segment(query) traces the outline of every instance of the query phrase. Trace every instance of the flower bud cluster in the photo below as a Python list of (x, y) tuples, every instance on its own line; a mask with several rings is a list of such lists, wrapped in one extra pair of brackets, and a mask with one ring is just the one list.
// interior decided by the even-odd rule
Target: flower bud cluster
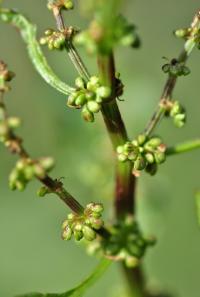
[(190, 70), (186, 65), (185, 67), (185, 63), (181, 62), (180, 63), (177, 59), (173, 59), (168, 63), (167, 63), (161, 67), (164, 73), (167, 73), (174, 76), (185, 76), (189, 74), (190, 74)]
[(93, 241), (96, 237), (96, 233), (95, 231), (100, 229), (103, 225), (104, 224), (102, 219), (103, 205), (98, 203), (91, 203), (86, 206), (86, 207), (82, 215), (74, 214), (69, 214), (67, 218), (68, 219), (63, 222), (62, 229), (63, 229), (62, 234), (62, 238), (65, 240), (69, 240), (74, 236), (75, 240), (79, 241), (83, 238), (89, 241)]
[(10, 85), (9, 87), (8, 82), (12, 80), (15, 75), (12, 71), (9, 71), (6, 64), (2, 61), (0, 61), (0, 92), (5, 92), (10, 90)]
[(65, 41), (66, 37), (64, 33), (65, 32), (55, 31), (52, 29), (47, 29), (45, 32), (45, 37), (42, 37), (40, 40), (40, 44), (43, 45), (48, 45), (48, 48), (51, 50), (56, 49), (61, 50), (63, 49), (65, 45)]
[(175, 31), (175, 36), (183, 39), (186, 40), (185, 47), (186, 51), (190, 51), (190, 48), (195, 44), (199, 50), (200, 48), (200, 32), (199, 19), (199, 15), (197, 15), (192, 24), (191, 27), (187, 28), (179, 29)]
[(26, 187), (29, 181), (30, 181), (35, 177), (41, 179), (45, 178), (46, 174), (54, 167), (54, 160), (50, 157), (44, 157), (46, 158), (41, 158), (37, 160), (33, 160), (28, 158), (23, 158), (19, 160), (16, 164), (15, 168), (12, 171), (9, 177), (9, 185), (12, 191), (13, 190), (18, 190), (23, 191)]
[(2, 108), (0, 105), (0, 142), (4, 143), (7, 146), (9, 146), (10, 135), (12, 130), (19, 127), (21, 124), (21, 120), (17, 117), (5, 117), (5, 113), (3, 105)]
[(183, 127), (186, 121), (186, 113), (184, 107), (177, 101), (173, 101), (175, 102), (170, 102), (169, 109), (167, 112), (167, 116), (168, 115), (172, 118), (175, 125), (176, 126), (179, 128)]
[(166, 158), (165, 152), (166, 148), (166, 147), (162, 142), (162, 140), (158, 137), (153, 137), (149, 138), (142, 134), (141, 134), (136, 139), (131, 142), (128, 142), (121, 146), (117, 147), (118, 160), (122, 162), (128, 161), (128, 160), (133, 162), (133, 173), (136, 172), (146, 169), (144, 170), (152, 175), (156, 173), (158, 164), (160, 164), (164, 162)]
[(100, 241), (93, 243), (89, 247), (89, 251), (93, 253), (96, 252), (103, 252), (104, 256), (115, 261), (124, 261), (126, 266), (130, 268), (136, 267), (140, 262), (145, 253), (147, 248), (155, 243), (155, 239), (151, 237), (147, 238), (143, 235), (138, 225), (133, 216), (128, 215), (126, 218), (110, 228), (109, 229), (111, 236), (107, 239), (100, 239)]
[(88, 29), (83, 31), (76, 35), (74, 40), (76, 44), (80, 45), (85, 47), (88, 52), (92, 54), (99, 52), (104, 53), (108, 53), (114, 47), (118, 45), (126, 46), (130, 46), (137, 49), (140, 45), (140, 41), (138, 36), (136, 32), (136, 28), (133, 24), (129, 24), (127, 20), (121, 15), (114, 19), (112, 26), (112, 30), (106, 26), (104, 20), (100, 17), (92, 21)]
[(74, 6), (72, 1), (70, 0), (49, 0), (47, 6), (49, 10), (53, 10), (54, 7), (59, 8), (57, 9), (68, 10), (73, 9)]
[(87, 84), (85, 82), (81, 77), (78, 77), (75, 82), (76, 88), (75, 92), (72, 93), (68, 98), (67, 104), (70, 108), (71, 107), (79, 109), (82, 108), (82, 115), (85, 121), (92, 122), (94, 121), (94, 113), (98, 113), (99, 112), (101, 108), (101, 104), (108, 99), (111, 94), (111, 91), (109, 87), (101, 85), (100, 80), (97, 76), (92, 76)]

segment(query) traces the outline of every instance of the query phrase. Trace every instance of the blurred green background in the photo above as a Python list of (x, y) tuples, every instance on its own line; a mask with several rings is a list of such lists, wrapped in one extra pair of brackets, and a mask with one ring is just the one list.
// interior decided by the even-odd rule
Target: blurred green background
[[(113, 186), (113, 160), (110, 143), (100, 115), (94, 124), (84, 123), (78, 111), (67, 109), (65, 104), (66, 98), (47, 85), (34, 70), (29, 60), (24, 44), (16, 31), (8, 26), (0, 23), (0, 57), (18, 74), (12, 85), (12, 91), (6, 98), (10, 114), (20, 116), (23, 120), (24, 124), (20, 131), (24, 138), (27, 149), (35, 157), (49, 155), (54, 156), (58, 164), (52, 175), (56, 177), (65, 177), (64, 182), (68, 189), (84, 204), (92, 200), (103, 201), (107, 209), (107, 217), (112, 217), (111, 201)], [(11, 192), (8, 188), (7, 178), (15, 162), (15, 157), (10, 156), (1, 145), (0, 150), (0, 296), (7, 297), (30, 291), (62, 292), (74, 286), (86, 276), (95, 267), (97, 260), (86, 255), (84, 249), (73, 243), (63, 242), (60, 237), (60, 227), (68, 212), (63, 203), (53, 196), (46, 199), (38, 199), (35, 194), (40, 184), (33, 182), (24, 193)], [(138, 215), (146, 232), (157, 236), (158, 240), (156, 247), (148, 251), (144, 264), (150, 285), (160, 286), (180, 297), (200, 297), (200, 234), (196, 219), (194, 193), (200, 187), (199, 150), (194, 152), (171, 158), (161, 167), (158, 174), (153, 178), (143, 174), (139, 180), (138, 193)], [(155, 107), (166, 78), (160, 69), (163, 63), (162, 56), (172, 58), (180, 52), (183, 42), (174, 38), (172, 33), (174, 29), (188, 25), (199, 6), (199, 0), (170, 0), (166, 1), (156, 0), (123, 1), (125, 15), (137, 25), (143, 42), (141, 50), (119, 48), (116, 53), (117, 66), (125, 85), (124, 102), (119, 103), (131, 138), (143, 130)], [(195, 50), (188, 64), (192, 71), (190, 76), (180, 79), (173, 97), (181, 101), (186, 106), (188, 114), (188, 124), (182, 129), (176, 129), (170, 121), (163, 121), (158, 130), (168, 145), (199, 136), (200, 86), (200, 53)], [(38, 37), (47, 27), (54, 27), (54, 21), (46, 6), (46, 1), (4, 0), (4, 6), (18, 9), (26, 14), (38, 27)], [(118, 297), (123, 287), (123, 278), (114, 264), (99, 283), (87, 293), (87, 297), (100, 296)], [(44, 50), (52, 67), (62, 78), (72, 84), (76, 74), (65, 53), (48, 52), (45, 48)], [(87, 23), (77, 9), (66, 16), (67, 23), (81, 27), (85, 27)], [(95, 60), (80, 51), (92, 73), (96, 73)]]

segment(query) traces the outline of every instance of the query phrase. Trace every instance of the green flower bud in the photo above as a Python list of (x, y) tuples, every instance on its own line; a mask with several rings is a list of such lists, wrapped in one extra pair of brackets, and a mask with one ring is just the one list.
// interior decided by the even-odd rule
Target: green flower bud
[(46, 187), (45, 186), (41, 187), (37, 192), (37, 195), (40, 197), (44, 197), (45, 195), (49, 193), (49, 189)]
[(86, 240), (91, 241), (95, 239), (96, 237), (96, 232), (94, 230), (87, 226), (84, 226), (82, 232), (83, 230), (83, 235)]
[(74, 94), (69, 95), (67, 103), (68, 106), (75, 106), (75, 102), (77, 98), (79, 95), (79, 93), (77, 92), (72, 93)]
[(85, 88), (85, 84), (84, 80), (80, 77), (76, 78), (75, 82), (75, 86), (80, 89), (84, 89)]
[(26, 187), (26, 183), (20, 180), (17, 180), (15, 184), (16, 185), (16, 189), (20, 191), (24, 191), (25, 187)]
[(72, 231), (70, 227), (68, 225), (64, 230), (62, 234), (63, 241), (64, 240), (70, 240), (72, 236)]
[(124, 151), (124, 146), (118, 146), (117, 148), (117, 152), (118, 154), (122, 154)]
[(157, 148), (162, 142), (162, 140), (161, 139), (157, 137), (154, 137), (150, 139), (146, 144), (152, 147), (153, 148)]
[(85, 94), (80, 94), (75, 101), (75, 105), (78, 106), (82, 106), (86, 103), (86, 99)]
[(132, 242), (128, 243), (127, 248), (130, 254), (135, 257), (140, 258), (143, 256), (144, 252), (144, 244), (142, 247), (138, 246), (135, 242), (130, 243)]
[(153, 176), (154, 175), (156, 174), (158, 167), (156, 163), (152, 163), (154, 164), (148, 164), (145, 169), (146, 172)]
[(124, 151), (128, 153), (128, 152), (132, 152), (133, 150), (133, 144), (130, 142), (126, 142), (124, 145)]
[(170, 116), (173, 117), (180, 113), (182, 109), (182, 108), (179, 102), (177, 101), (176, 100), (173, 104), (173, 105), (170, 111)]
[(68, 219), (69, 220), (73, 220), (75, 218), (75, 214), (71, 213), (70, 214), (69, 213), (67, 217)]
[(157, 164), (161, 164), (162, 163), (166, 160), (166, 156), (164, 152), (162, 152), (156, 151), (154, 154), (155, 160)]
[(117, 156), (119, 161), (121, 162), (125, 162), (127, 160), (127, 156), (124, 154), (118, 154), (118, 156)]
[(138, 147), (139, 145), (138, 141), (134, 139), (132, 142), (133, 146)]
[(53, 34), (54, 30), (52, 29), (49, 29), (45, 30), (45, 35), (47, 36), (51, 36)]
[(26, 180), (31, 180), (33, 178), (34, 174), (34, 170), (32, 165), (26, 165), (26, 167), (24, 169), (23, 173)]
[(65, 42), (65, 37), (62, 35), (61, 35), (55, 39), (53, 44), (54, 48), (59, 49), (61, 49)]
[(186, 37), (188, 33), (188, 29), (179, 29), (174, 32), (176, 37), (181, 38), (182, 38)]
[(96, 94), (102, 98), (108, 98), (111, 94), (111, 90), (110, 88), (105, 86), (102, 86), (98, 88), (97, 87)]
[(138, 266), (139, 264), (139, 259), (138, 259), (135, 257), (128, 255), (125, 257), (125, 263), (128, 268), (133, 268)]
[(94, 114), (90, 111), (88, 109), (86, 105), (84, 105), (84, 106), (81, 113), (82, 113), (83, 119), (88, 122), (94, 122)]
[(43, 179), (46, 175), (45, 169), (40, 165), (38, 164), (34, 164), (33, 167), (34, 173), (38, 178)]
[(139, 153), (138, 150), (133, 149), (135, 150), (131, 152), (128, 154), (128, 159), (131, 161), (135, 161), (137, 158)]
[(73, 9), (74, 6), (72, 1), (70, 0), (65, 0), (64, 3), (64, 8), (68, 10)]
[(45, 157), (40, 159), (39, 158), (39, 162), (43, 169), (45, 169), (45, 171), (49, 171), (55, 166), (55, 162), (53, 158), (51, 157)]
[[(95, 93), (91, 91), (87, 91), (85, 94), (86, 100), (88, 101), (95, 100)], [(97, 99), (96, 102), (98, 103), (100, 102), (97, 102)]]
[(140, 134), (140, 136), (139, 134), (137, 138), (139, 145), (143, 145), (145, 143), (146, 139), (146, 135), (142, 134)]
[(82, 231), (74, 230), (74, 234), (75, 240), (80, 241), (83, 237), (83, 232)]
[(44, 37), (42, 37), (41, 39), (40, 37), (39, 43), (42, 45), (46, 45), (48, 42), (48, 38)]
[(94, 230), (99, 230), (103, 225), (104, 223), (102, 219), (98, 219), (91, 217), (89, 220), (92, 228), (96, 229)]
[(25, 167), (26, 168), (28, 161), (27, 163), (27, 159), (19, 159), (21, 160), (17, 161), (16, 165), (16, 169), (20, 171), (24, 171)]
[(87, 107), (90, 112), (95, 113), (99, 112), (101, 108), (100, 104), (96, 103), (98, 102), (92, 101), (88, 101), (87, 106)]
[(15, 117), (9, 117), (8, 120), (8, 125), (11, 129), (14, 128), (18, 128), (21, 124), (21, 120), (19, 118)]
[(145, 158), (143, 156), (139, 156), (134, 163), (134, 169), (137, 170), (141, 170), (145, 169), (145, 168), (147, 164)]
[(90, 210), (91, 208), (92, 212), (99, 213), (101, 214), (102, 213), (104, 209), (103, 204), (99, 203), (91, 203), (90, 206)]
[(16, 190), (16, 185), (15, 181), (9, 181), (9, 187), (12, 191)]
[(99, 85), (99, 77), (95, 76), (91, 76), (93, 77), (90, 77), (90, 83), (94, 86), (98, 87)]
[(145, 157), (148, 163), (153, 164), (154, 162), (154, 158), (153, 154), (149, 153), (148, 153), (144, 155), (146, 156)]

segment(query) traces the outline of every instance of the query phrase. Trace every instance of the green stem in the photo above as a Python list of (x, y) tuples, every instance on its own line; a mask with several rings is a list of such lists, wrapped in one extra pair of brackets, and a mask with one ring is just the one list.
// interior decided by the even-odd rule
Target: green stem
[[(77, 71), (81, 77), (86, 79), (87, 82), (90, 78), (90, 75), (88, 71), (79, 54), (73, 44), (71, 38), (68, 39), (66, 39), (65, 46), (67, 52), (69, 56), (69, 57)], [(56, 6), (54, 6), (53, 9), (53, 14), (57, 25), (57, 29), (62, 32), (63, 31), (64, 31), (66, 27), (65, 26), (62, 14), (60, 9)]]
[[(107, 55), (99, 55), (98, 58), (99, 72), (101, 80), (103, 84), (109, 86), (112, 90), (112, 94), (110, 99), (108, 103), (103, 104), (102, 111), (103, 117), (115, 152), (117, 147), (118, 146), (125, 143), (128, 139), (128, 137), (125, 126), (120, 113), (115, 97), (115, 92), (116, 88), (115, 83), (115, 66), (113, 54)], [(135, 214), (135, 208), (136, 204), (135, 197), (135, 192), (136, 180), (132, 172), (132, 163), (128, 162), (122, 163), (117, 160), (116, 163), (116, 172), (115, 195), (115, 207), (116, 215), (117, 219), (121, 219), (128, 214)], [(121, 264), (122, 270), (129, 286), (131, 296), (138, 297), (145, 297), (144, 286), (144, 279), (140, 266), (134, 269), (130, 269), (126, 267), (122, 262)]]
[(183, 153), (189, 152), (195, 149), (199, 149), (200, 147), (200, 139), (196, 139), (196, 140), (189, 141), (179, 144), (176, 145), (172, 147), (167, 148), (166, 152), (166, 156), (167, 155), (169, 156), (178, 154)]

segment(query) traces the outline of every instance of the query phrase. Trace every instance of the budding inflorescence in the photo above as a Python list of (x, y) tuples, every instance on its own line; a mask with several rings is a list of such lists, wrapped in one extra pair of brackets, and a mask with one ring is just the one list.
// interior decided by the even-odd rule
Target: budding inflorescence
[(101, 218), (103, 210), (103, 205), (98, 203), (91, 203), (86, 206), (82, 215), (74, 214), (69, 214), (67, 218), (68, 219), (63, 222), (62, 229), (63, 229), (62, 234), (62, 238), (65, 240), (70, 240), (73, 234), (76, 240), (79, 241), (83, 238), (89, 241), (93, 241), (96, 237), (96, 233), (95, 231), (99, 230), (103, 225), (104, 224), (102, 218)]
[(100, 79), (96, 76), (92, 76), (89, 81), (90, 82), (85, 83), (85, 81), (80, 77), (77, 78), (75, 82), (76, 88), (75, 92), (72, 93), (68, 98), (67, 104), (70, 108), (71, 107), (79, 109), (82, 108), (82, 115), (85, 121), (89, 122), (93, 122), (94, 120), (94, 113), (98, 113), (100, 111), (102, 103), (106, 101), (109, 97), (111, 95), (111, 91), (109, 87), (105, 86), (104, 86), (100, 83)]
[(60, 50), (64, 49), (65, 45), (65, 42), (66, 36), (64, 32), (56, 31), (52, 29), (49, 29), (45, 31), (45, 37), (42, 37), (40, 40), (40, 44), (43, 45), (48, 45), (48, 48), (51, 50), (56, 49)]
[(120, 221), (116, 224), (109, 228), (110, 233), (110, 237), (107, 239), (101, 239), (90, 246), (89, 247), (89, 252), (103, 252), (104, 256), (111, 259), (115, 261), (124, 261), (126, 266), (130, 268), (136, 267), (140, 262), (145, 253), (147, 247), (152, 245), (155, 243), (155, 239), (151, 237), (147, 238), (143, 235), (136, 221), (132, 216), (128, 215), (125, 219)]
[(198, 16), (196, 20), (195, 19), (191, 27), (187, 28), (179, 29), (175, 31), (175, 36), (180, 37), (178, 38), (183, 38), (185, 41), (186, 39), (185, 47), (186, 51), (190, 52), (191, 47), (195, 44), (199, 50), (200, 48), (200, 30)]
[(50, 157), (44, 157), (46, 158), (41, 158), (37, 160), (33, 160), (29, 158), (22, 158), (17, 162), (15, 167), (12, 171), (9, 177), (9, 185), (12, 191), (13, 190), (17, 190), (15, 189), (22, 191), (25, 189), (27, 184), (35, 177), (39, 178), (40, 179), (44, 179), (47, 174), (54, 166), (54, 160)]
[(74, 6), (72, 1), (70, 0), (49, 0), (47, 6), (49, 10), (53, 10), (54, 8), (55, 7), (59, 9), (60, 11), (60, 9), (67, 10), (73, 9), (73, 5)]
[(127, 142), (123, 145), (117, 147), (118, 160), (122, 162), (128, 161), (132, 161), (133, 163), (133, 173), (139, 173), (137, 172), (145, 169), (145, 170), (152, 175), (156, 173), (158, 164), (160, 164), (164, 162), (166, 158), (165, 152), (166, 148), (166, 147), (162, 142), (162, 140), (158, 137), (152, 137), (150, 138), (141, 133), (136, 139), (131, 142)]
[(103, 53), (107, 53), (114, 47), (118, 45), (126, 46), (130, 46), (135, 48), (139, 47), (140, 43), (139, 37), (136, 32), (136, 28), (133, 24), (129, 24), (129, 22), (121, 15), (120, 15), (114, 19), (113, 22), (112, 30), (108, 30), (108, 28), (103, 18), (99, 17), (99, 18), (92, 21), (88, 29), (77, 34), (74, 40), (76, 44), (80, 45), (85, 47), (88, 52), (92, 54), (100, 52)]
[(183, 127), (186, 121), (186, 112), (184, 108), (179, 102), (180, 101), (169, 101), (167, 104), (167, 106), (165, 114), (166, 116), (170, 116), (173, 120), (174, 123), (176, 127), (180, 128)]
[(166, 73), (167, 73), (173, 76), (185, 76), (189, 74), (190, 74), (190, 70), (187, 66), (186, 67), (184, 62), (180, 62), (176, 59), (172, 59), (169, 63), (164, 64), (162, 67), (163, 72)]
[(5, 92), (10, 90), (10, 85), (9, 87), (8, 82), (12, 80), (15, 75), (12, 71), (9, 71), (6, 64), (2, 61), (0, 61), (0, 92)]

